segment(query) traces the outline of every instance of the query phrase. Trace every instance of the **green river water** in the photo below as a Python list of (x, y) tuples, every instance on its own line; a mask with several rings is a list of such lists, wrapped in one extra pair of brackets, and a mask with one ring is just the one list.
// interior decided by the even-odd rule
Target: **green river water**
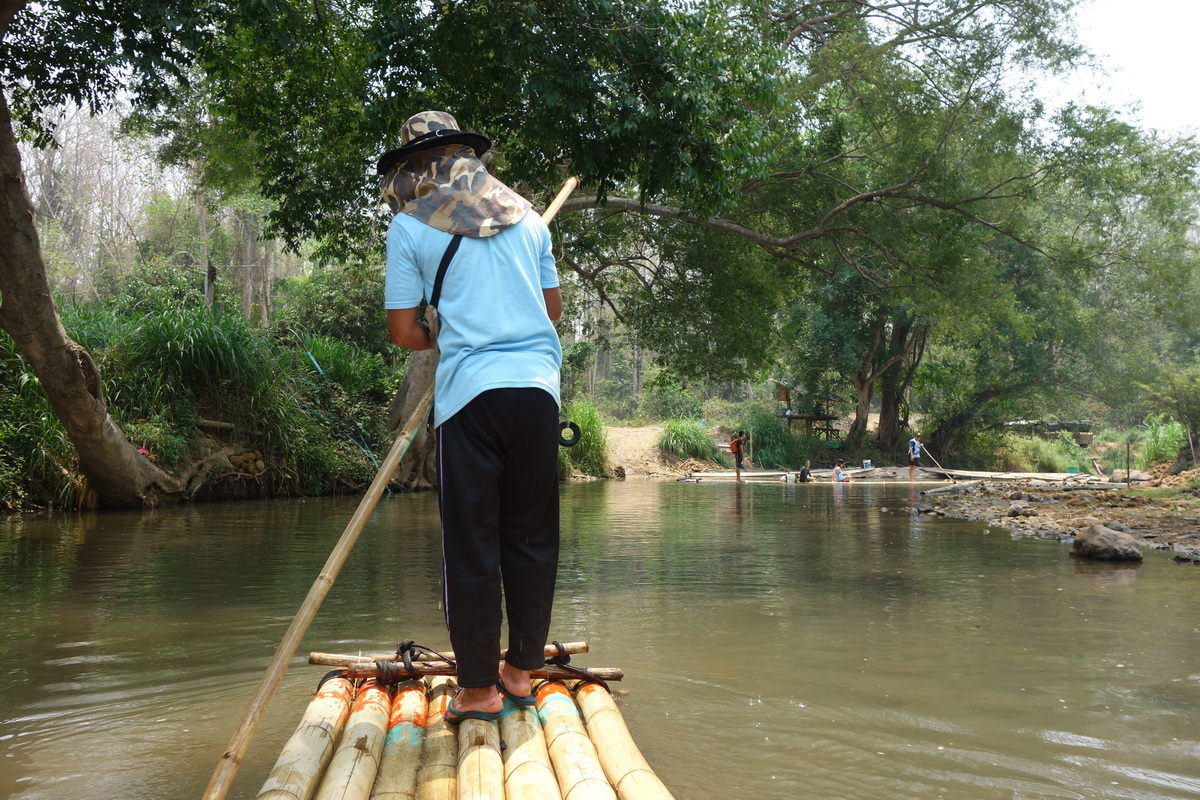
[[(680, 800), (759, 799), (1200, 798), (1200, 569), (1152, 551), (1138, 569), (1076, 564), (1064, 544), (1013, 539), (1002, 529), (913, 515), (914, 486), (687, 483), (630, 480), (563, 486), (563, 546), (553, 636), (561, 641), (588, 640), (592, 650), (573, 663), (624, 668), (620, 707), (644, 755)], [(357, 497), (193, 506), (151, 512), (25, 515), (0, 519), (0, 794), (23, 800), (199, 798), (275, 648), (357, 505)], [(405, 637), (438, 649), (449, 646), (442, 626), (436, 497), (429, 494), (385, 496), (318, 615), (257, 734), (229, 797), (253, 798), (326, 668), (306, 664), (307, 651), (386, 652)]]

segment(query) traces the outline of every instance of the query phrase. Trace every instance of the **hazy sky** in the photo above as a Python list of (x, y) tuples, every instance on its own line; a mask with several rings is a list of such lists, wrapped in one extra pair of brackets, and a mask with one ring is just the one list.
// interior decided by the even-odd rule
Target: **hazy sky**
[(1139, 103), (1141, 109), (1128, 118), (1130, 122), (1168, 134), (1200, 133), (1200, 16), (1200, 0), (1083, 0), (1076, 14), (1080, 42), (1098, 57), (1108, 72), (1107, 76), (1085, 73), (1060, 88), (1067, 97), (1083, 94), (1089, 101), (1119, 107)]

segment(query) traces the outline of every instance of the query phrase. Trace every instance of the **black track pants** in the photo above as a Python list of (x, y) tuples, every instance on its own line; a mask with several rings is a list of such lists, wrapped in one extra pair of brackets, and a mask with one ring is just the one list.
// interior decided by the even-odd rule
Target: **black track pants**
[(507, 613), (509, 636), (507, 661), (518, 668), (530, 670), (541, 666), (549, 630), (559, 552), (559, 508), (557, 470), (558, 408), (551, 394), (538, 388), (503, 388), (483, 392), (437, 429), (439, 506), (441, 511), (446, 625), (456, 657), (459, 686), (466, 688), (490, 687), (498, 677), (502, 595)]

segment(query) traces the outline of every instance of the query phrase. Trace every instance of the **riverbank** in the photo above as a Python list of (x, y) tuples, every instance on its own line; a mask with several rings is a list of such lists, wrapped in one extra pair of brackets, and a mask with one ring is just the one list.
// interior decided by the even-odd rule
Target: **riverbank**
[[(1125, 527), (1143, 549), (1169, 550), (1200, 563), (1200, 470), (1192, 470), (1173, 476), (1159, 476), (1144, 487), (1127, 488), (1123, 484), (1057, 485), (1038, 479), (965, 481), (946, 487), (949, 491), (923, 495), (921, 510), (956, 519), (979, 520), (991, 528), (1003, 528), (1017, 536), (1063, 540), (1073, 539), (1077, 532), (1093, 525), (1115, 523)], [(658, 451), (657, 442), (662, 429), (652, 426), (606, 428), (610, 463), (626, 477), (678, 477), (719, 467), (712, 463), (678, 459)]]
[(946, 487), (946, 491), (924, 493), (920, 510), (951, 518), (983, 521), (989, 526), (1007, 529), (1015, 536), (1069, 540), (1078, 532), (1097, 524), (1126, 530), (1143, 549), (1169, 550), (1200, 564), (1200, 470), (1191, 470), (1156, 486), (1128, 488), (1121, 484), (1096, 484), (1081, 486), (1054, 486), (1042, 481), (971, 481)]

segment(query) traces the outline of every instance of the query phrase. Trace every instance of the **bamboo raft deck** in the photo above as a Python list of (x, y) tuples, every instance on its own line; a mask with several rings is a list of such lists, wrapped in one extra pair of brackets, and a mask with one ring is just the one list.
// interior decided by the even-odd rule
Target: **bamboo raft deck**
[[(553, 665), (533, 673), (537, 706), (522, 707), (505, 698), (500, 722), (466, 719), (453, 725), (445, 721), (445, 709), (457, 690), (452, 677), (453, 665), (445, 661), (416, 661), (411, 671), (399, 663), (400, 682), (384, 686), (382, 673), (395, 673), (396, 655), (365, 657), (311, 653), (309, 662), (342, 667), (326, 675), (257, 796), (261, 800), (590, 800), (674, 800), (671, 794), (641, 755), (611, 694), (604, 685)], [(613, 668), (586, 670), (604, 680), (619, 680), (624, 673)], [(572, 650), (586, 653), (586, 643), (573, 643)]]

